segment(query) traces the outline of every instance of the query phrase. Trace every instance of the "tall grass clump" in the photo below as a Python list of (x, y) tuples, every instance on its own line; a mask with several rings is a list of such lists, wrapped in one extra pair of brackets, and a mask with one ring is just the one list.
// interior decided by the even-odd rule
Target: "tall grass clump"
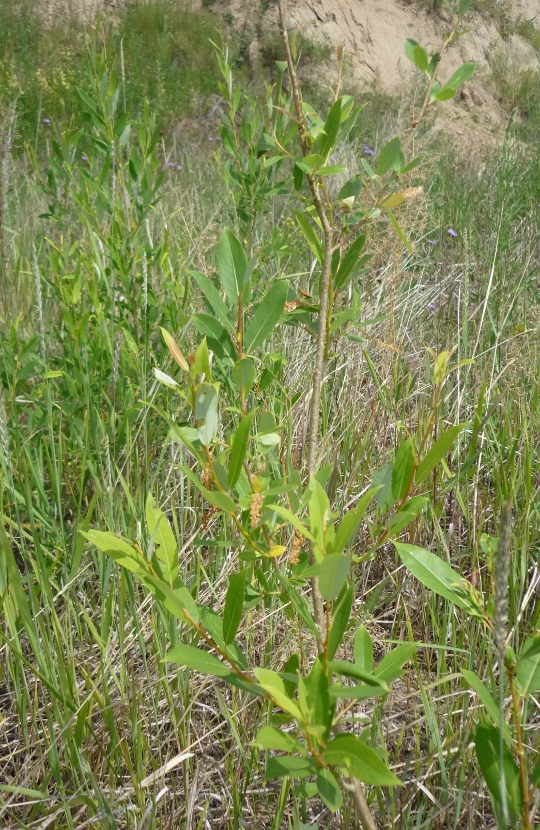
[[(418, 124), (386, 138), (389, 127), (362, 127), (368, 110), (337, 88), (326, 111), (304, 100), (295, 45), (280, 1), (283, 58), (263, 101), (247, 94), (234, 71), (234, 51), (215, 45), (212, 60), (220, 123), (212, 123), (212, 158), (183, 133), (182, 159), (176, 157), (178, 136), (162, 132), (159, 107), (172, 108), (175, 37), (193, 44), (168, 4), (129, 8), (133, 40), (160, 31), (161, 86), (137, 86), (145, 50), (93, 33), (70, 122), (51, 119), (46, 160), (33, 140), (8, 157), (0, 341), (0, 692), (2, 703), (1, 827), (288, 827), (534, 827), (539, 779), (536, 697), (540, 687), (538, 621), (538, 485), (533, 456), (538, 439), (537, 210), (540, 192), (539, 160), (508, 131), (502, 152), (478, 161), (424, 147)], [(467, 63), (448, 80), (437, 78), (438, 60), (410, 39), (405, 53), (423, 75), (424, 91), (415, 120), (454, 94), (475, 69)], [(460, 0), (451, 32), (457, 37), (471, 2)]]

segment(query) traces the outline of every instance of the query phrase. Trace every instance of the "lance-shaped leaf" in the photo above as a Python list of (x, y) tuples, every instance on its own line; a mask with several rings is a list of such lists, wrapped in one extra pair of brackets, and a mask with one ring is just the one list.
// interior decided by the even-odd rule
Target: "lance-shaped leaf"
[(226, 644), (232, 643), (236, 636), (242, 616), (245, 592), (246, 578), (245, 570), (231, 576), (229, 580), (229, 584), (226, 596), (223, 617), (223, 636)]
[(401, 782), (376, 753), (356, 736), (348, 734), (339, 734), (328, 744), (325, 754), (325, 761), (332, 766), (346, 767), (353, 776), (367, 784), (378, 786), (402, 786)]
[(435, 554), (414, 545), (394, 542), (398, 554), (409, 571), (424, 585), (431, 590), (447, 599), (464, 610), (471, 616), (481, 620), (485, 618), (482, 606), (475, 597), (472, 585)]
[(112, 533), (94, 530), (90, 530), (86, 532), (81, 532), (83, 536), (93, 544), (100, 550), (108, 555), (116, 561), (119, 565), (136, 574), (142, 574), (149, 570), (149, 565), (141, 551), (135, 548), (128, 542)]
[[(499, 731), (496, 727), (484, 721), (477, 727), (474, 737), (475, 748), (478, 762), (496, 809), (500, 809), (502, 804), (501, 781), (501, 744)], [(522, 804), (522, 798), (519, 769), (511, 751), (505, 743), (503, 743), (502, 762), (506, 793), (506, 800), (512, 822), (516, 821), (521, 812)]]
[(322, 244), (314, 228), (305, 214), (295, 211), (294, 214), (305, 238), (309, 245), (312, 252), (320, 264), (323, 260), (323, 249)]
[(195, 473), (187, 467), (183, 465), (178, 466), (190, 480), (201, 492), (209, 503), (218, 509), (228, 513), (236, 513), (237, 507), (233, 500), (227, 494), (217, 491), (210, 491), (205, 487)]
[(317, 772), (317, 768), (310, 759), (294, 756), (286, 755), (268, 758), (265, 770), (265, 780), (267, 781), (273, 778), (289, 777), (294, 778), (304, 778), (309, 777)]
[(244, 278), (247, 266), (247, 260), (242, 245), (233, 233), (228, 229), (224, 229), (219, 244), (217, 258), (219, 269), (219, 274), (221, 283), (224, 290), (231, 303), (236, 303), (244, 285)]
[(351, 584), (342, 594), (337, 603), (333, 609), (333, 617), (328, 639), (328, 658), (330, 661), (341, 644), (349, 622), (354, 596), (354, 588)]
[(418, 466), (415, 479), (417, 484), (425, 480), (433, 470), (448, 453), (459, 435), (467, 425), (465, 423), (452, 426), (444, 431), (435, 442)]
[(174, 582), (178, 574), (179, 561), (178, 563), (178, 547), (174, 534), (167, 518), (163, 512), (154, 505), (152, 496), (149, 492), (146, 503), (146, 516), (148, 531), (155, 544), (157, 557), (164, 563), (164, 575), (171, 586)]
[[(470, 670), (461, 669), (460, 672), (468, 684), (477, 694), (485, 708), (494, 725), (499, 727), (500, 719), (500, 710), (499, 706), (492, 697), (489, 691), (482, 681), (480, 677)], [(503, 733), (505, 741), (512, 746), (512, 740), (510, 731), (508, 726), (505, 722)]]
[(200, 271), (193, 270), (189, 272), (193, 277), (203, 292), (208, 302), (215, 314), (223, 325), (233, 334), (235, 329), (233, 322), (230, 320), (227, 307), (218, 291), (210, 279)]
[(382, 176), (388, 172), (394, 165), (398, 159), (402, 150), (401, 139), (398, 136), (387, 143), (380, 152), (377, 165), (377, 175)]
[(255, 349), (262, 344), (273, 330), (282, 314), (286, 302), (288, 291), (288, 281), (282, 280), (274, 283), (260, 302), (256, 308), (253, 318), (245, 333), (244, 340), (245, 349), (248, 351)]
[(233, 488), (237, 482), (242, 469), (247, 450), (251, 423), (256, 410), (251, 410), (242, 420), (235, 434), (231, 451), (229, 463), (228, 478), (229, 487)]
[(258, 681), (260, 686), (267, 692), (278, 706), (286, 712), (290, 714), (299, 721), (302, 722), (302, 715), (297, 703), (288, 696), (285, 689), (284, 682), (276, 672), (267, 669), (259, 668), (255, 668), (254, 674)]
[(443, 88), (452, 88), (455, 90), (468, 81), (474, 73), (476, 69), (476, 63), (472, 62), (468, 62), (461, 65), (446, 83)]
[(319, 589), (323, 598), (329, 602), (335, 600), (339, 595), (349, 574), (351, 561), (350, 554), (330, 554), (323, 559), (320, 565), (319, 576)]
[(405, 643), (390, 651), (377, 666), (374, 672), (375, 676), (381, 681), (389, 685), (395, 680), (403, 675), (402, 667), (412, 658), (416, 650), (416, 643)]
[(392, 490), (395, 500), (399, 501), (404, 498), (408, 491), (410, 486), (414, 471), (415, 459), (413, 438), (409, 438), (400, 445), (397, 451), (392, 471)]
[(277, 750), (290, 753), (297, 753), (304, 756), (306, 755), (306, 747), (293, 735), (271, 726), (266, 726), (258, 731), (256, 738), (255, 743), (265, 750)]
[(229, 666), (213, 655), (208, 652), (189, 645), (179, 644), (170, 651), (166, 656), (164, 662), (171, 662), (189, 668), (202, 674), (210, 675), (220, 677), (226, 677), (231, 674), (231, 670)]
[(222, 359), (226, 356), (235, 361), (237, 355), (236, 348), (229, 333), (225, 328), (217, 317), (204, 313), (192, 314), (192, 322), (197, 331), (208, 339), (211, 347), (218, 357)]
[(535, 694), (540, 688), (540, 636), (528, 636), (519, 652), (516, 670), (516, 680), (520, 691), (523, 696)]
[(343, 806), (343, 795), (339, 784), (332, 772), (327, 768), (321, 768), (317, 775), (317, 788), (321, 799), (331, 812), (335, 812)]

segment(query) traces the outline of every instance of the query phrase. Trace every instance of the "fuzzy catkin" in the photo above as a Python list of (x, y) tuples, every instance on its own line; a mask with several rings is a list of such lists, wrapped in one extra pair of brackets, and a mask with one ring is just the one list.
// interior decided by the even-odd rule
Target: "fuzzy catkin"
[(504, 660), (506, 652), (509, 598), (509, 587), (510, 543), (511, 519), (509, 502), (505, 502), (502, 507), (501, 513), (498, 550), (494, 574), (495, 591), (494, 614), (494, 642), (500, 658)]
[(10, 439), (5, 404), (4, 388), (0, 386), (0, 445), (7, 474), (11, 474), (11, 462)]

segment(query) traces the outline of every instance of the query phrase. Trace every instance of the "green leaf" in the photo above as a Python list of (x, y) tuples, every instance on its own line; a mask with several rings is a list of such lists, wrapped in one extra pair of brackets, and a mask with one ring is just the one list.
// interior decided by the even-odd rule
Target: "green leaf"
[(258, 681), (260, 686), (270, 695), (278, 706), (290, 714), (299, 721), (302, 722), (302, 715), (297, 703), (290, 698), (286, 693), (284, 683), (280, 676), (275, 672), (267, 669), (259, 668), (254, 668), (254, 674)]
[(443, 458), (447, 455), (459, 435), (468, 424), (463, 424), (455, 425), (450, 427), (443, 432), (435, 442), (418, 466), (415, 479), (417, 484), (419, 484), (426, 479)]
[(256, 410), (251, 410), (242, 420), (235, 434), (231, 450), (228, 474), (228, 486), (232, 489), (237, 482), (243, 467), (244, 460), (246, 455), (251, 424)]
[[(474, 737), (475, 749), (479, 765), (495, 805), (500, 809), (501, 805), (501, 745), (499, 732), (496, 727), (485, 722), (478, 725)], [(506, 799), (512, 822), (516, 821), (521, 814), (522, 800), (519, 769), (511, 751), (506, 744), (503, 744), (502, 763), (504, 774), (506, 793)]]
[(115, 560), (119, 565), (136, 574), (142, 574), (149, 570), (148, 563), (140, 550), (136, 549), (128, 542), (120, 537), (108, 532), (93, 530), (81, 533), (84, 537), (99, 549)]
[(336, 532), (333, 548), (334, 553), (342, 553), (347, 547), (352, 537), (363, 517), (370, 502), (376, 494), (376, 488), (370, 488), (367, 492), (362, 495), (354, 509), (345, 514)]
[(519, 653), (516, 671), (516, 680), (520, 691), (523, 696), (533, 695), (540, 690), (540, 635), (527, 637)]
[[(500, 711), (499, 707), (482, 681), (474, 672), (461, 668), (460, 672), (468, 684), (478, 695), (488, 714), (496, 727), (500, 722)], [(505, 740), (510, 746), (512, 743), (511, 735), (507, 724), (505, 722), (503, 734)]]
[(251, 389), (254, 380), (256, 375), (256, 370), (254, 362), (249, 357), (245, 357), (236, 362), (231, 372), (231, 377), (233, 381), (239, 388), (243, 388), (247, 394)]
[(303, 157), (298, 163), (306, 173), (311, 174), (320, 167), (324, 165), (325, 159), (319, 154), (310, 154)]
[(148, 531), (156, 546), (156, 553), (158, 557), (163, 563), (165, 567), (164, 575), (171, 586), (174, 583), (178, 574), (179, 563), (178, 560), (178, 548), (176, 540), (167, 518), (163, 512), (154, 506), (152, 495), (149, 492), (146, 503), (146, 516)]
[(352, 663), (344, 660), (334, 660), (328, 662), (329, 670), (337, 674), (361, 680), (364, 683), (376, 689), (382, 688), (389, 692), (389, 687), (385, 680), (361, 669), (356, 663)]
[(484, 617), (483, 609), (472, 595), (472, 585), (445, 562), (434, 554), (422, 548), (408, 544), (393, 542), (400, 557), (408, 570), (424, 585), (431, 590), (447, 599), (467, 612), (471, 616), (483, 621)]
[(327, 160), (334, 147), (338, 134), (342, 118), (342, 100), (338, 99), (331, 108), (324, 126), (324, 132), (317, 141), (317, 148), (325, 161)]
[(325, 753), (325, 761), (332, 766), (346, 767), (352, 776), (367, 784), (375, 786), (402, 786), (401, 782), (376, 753), (356, 736), (348, 734), (340, 734), (329, 743)]
[(364, 186), (364, 183), (360, 176), (356, 175), (348, 180), (339, 191), (338, 196), (338, 200), (344, 200), (358, 196), (361, 192)]
[(309, 674), (304, 678), (299, 674), (298, 684), (299, 696), (298, 701), (305, 722), (309, 723), (311, 727), (319, 727), (321, 731), (318, 737), (324, 742), (329, 738), (334, 711), (334, 703), (330, 701), (328, 688), (329, 684), (328, 677), (323, 666), (322, 660), (319, 656), (315, 661)]
[(199, 387), (196, 394), (195, 403), (195, 417), (197, 421), (203, 421), (202, 425), (198, 426), (198, 435), (202, 444), (207, 447), (214, 442), (217, 434), (218, 426), (218, 409), (219, 397), (215, 386), (207, 383), (203, 383)]
[(469, 80), (476, 70), (476, 63), (472, 62), (467, 62), (461, 65), (445, 84), (443, 89), (450, 88), (457, 89)]
[(321, 799), (331, 812), (335, 812), (343, 806), (343, 798), (340, 786), (334, 775), (326, 768), (321, 768), (317, 775), (317, 788)]
[(206, 275), (199, 271), (191, 269), (190, 273), (193, 277), (203, 292), (210, 306), (225, 328), (227, 328), (233, 335), (235, 330), (234, 323), (229, 319), (228, 310), (218, 291), (210, 279)]
[(399, 137), (395, 137), (383, 147), (379, 155), (377, 166), (377, 175), (382, 176), (388, 172), (393, 166), (402, 151), (401, 139)]
[(342, 260), (334, 280), (334, 284), (335, 290), (339, 290), (347, 281), (350, 275), (353, 271), (357, 263), (366, 241), (367, 235), (363, 234), (356, 238)]
[(441, 102), (450, 100), (454, 98), (456, 94), (456, 89), (449, 86), (445, 86), (435, 93), (430, 96), (430, 100), (435, 101), (439, 101)]
[(301, 189), (303, 181), (304, 172), (300, 166), (296, 162), (293, 168), (293, 180), (295, 189), (298, 191)]
[[(204, 374), (207, 381), (212, 381), (212, 375), (208, 347), (206, 337), (205, 335), (197, 348), (194, 361), (191, 370), (194, 377)], [(203, 315), (199, 315), (201, 318)]]
[(460, 17), (467, 13), (474, 4), (475, 0), (460, 0), (458, 9), (458, 13)]
[(314, 550), (317, 561), (321, 563), (324, 556), (326, 544), (326, 530), (328, 522), (330, 518), (330, 505), (327, 494), (315, 476), (311, 476), (309, 486), (310, 495), (309, 504), (310, 529), (314, 539)]
[(229, 580), (229, 584), (225, 601), (223, 621), (223, 636), (226, 644), (232, 643), (234, 640), (239, 627), (242, 615), (245, 592), (246, 577), (245, 570), (231, 576)]
[(295, 217), (306, 240), (313, 254), (321, 265), (323, 261), (323, 248), (315, 230), (307, 217), (302, 213), (297, 211), (293, 211)]
[(380, 513), (386, 513), (391, 507), (395, 501), (392, 490), (393, 463), (389, 463), (382, 468), (377, 469), (373, 475), (372, 486), (372, 490), (376, 489), (375, 499), (377, 503)]
[(364, 684), (349, 686), (345, 686), (341, 684), (335, 684), (329, 687), (329, 694), (332, 699), (365, 700), (376, 697), (387, 695), (389, 690), (387, 686), (379, 685), (372, 685)]
[(268, 758), (265, 770), (265, 781), (275, 778), (287, 777), (298, 778), (305, 778), (315, 774), (317, 770), (313, 763), (310, 759), (287, 755)]
[(209, 503), (220, 510), (229, 513), (236, 513), (238, 507), (231, 498), (224, 493), (217, 491), (211, 491), (204, 487), (195, 473), (190, 469), (182, 464), (178, 466), (190, 480), (201, 492)]
[(324, 558), (320, 566), (319, 581), (319, 589), (323, 598), (330, 603), (338, 597), (349, 574), (350, 570), (351, 558), (349, 554), (330, 554)]
[(171, 662), (189, 668), (202, 674), (220, 677), (226, 677), (231, 674), (231, 670), (227, 665), (210, 653), (192, 646), (183, 644), (179, 644), (170, 651), (166, 656), (164, 662)]
[(271, 726), (266, 726), (258, 731), (255, 742), (263, 749), (268, 750), (276, 750), (293, 753), (295, 752), (301, 755), (306, 755), (306, 747), (293, 735)]
[(393, 536), (396, 536), (400, 531), (411, 523), (422, 511), (429, 502), (428, 497), (416, 496), (406, 501), (402, 508), (389, 519), (386, 523), (386, 527), (391, 530)]
[(410, 660), (414, 655), (416, 651), (416, 643), (405, 643), (390, 651), (377, 666), (374, 672), (375, 677), (389, 685), (396, 679), (402, 676), (402, 666)]
[(349, 622), (354, 596), (354, 588), (351, 584), (340, 598), (337, 605), (333, 610), (333, 617), (328, 639), (328, 658), (330, 661), (341, 644)]
[(284, 280), (280, 280), (273, 284), (256, 308), (253, 318), (244, 336), (244, 345), (246, 350), (250, 351), (261, 345), (275, 327), (283, 311), (288, 293), (288, 282)]
[(218, 319), (210, 314), (202, 313), (192, 314), (191, 319), (196, 330), (204, 336), (210, 338), (212, 347), (220, 359), (225, 355), (234, 360), (237, 358), (237, 352), (231, 337), (229, 333)]
[(318, 170), (318, 175), (323, 176), (341, 174), (345, 174), (349, 171), (345, 164), (336, 164), (334, 165), (327, 165), (323, 167)]
[(354, 655), (355, 663), (363, 672), (370, 673), (373, 671), (373, 643), (368, 631), (362, 623), (356, 633), (354, 641)]
[(413, 50), (414, 58), (414, 63), (421, 71), (426, 72), (428, 69), (429, 63), (429, 59), (426, 51), (421, 45), (416, 45)]
[[(300, 659), (298, 653), (292, 653), (285, 662), (282, 673), (297, 676), (300, 666)], [(290, 698), (294, 695), (297, 683), (290, 680), (284, 679), (284, 685), (286, 693)]]
[(280, 505), (270, 504), (267, 509), (272, 510), (288, 522), (306, 538), (314, 543), (314, 537), (298, 517), (287, 508)]
[(414, 472), (415, 458), (413, 438), (409, 438), (399, 446), (393, 466), (392, 475), (392, 490), (395, 501), (401, 501), (406, 495), (410, 486)]
[(234, 234), (228, 229), (224, 229), (219, 244), (217, 258), (221, 284), (227, 296), (232, 303), (236, 304), (238, 297), (242, 290), (247, 266), (247, 260), (241, 244)]

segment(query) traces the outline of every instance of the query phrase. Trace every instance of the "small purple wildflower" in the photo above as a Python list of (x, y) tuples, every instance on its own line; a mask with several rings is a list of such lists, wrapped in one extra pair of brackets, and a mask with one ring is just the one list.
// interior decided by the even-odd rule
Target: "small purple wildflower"
[(455, 238), (456, 236), (457, 238), (458, 234), (453, 228), (449, 228), (447, 232), (450, 235)]
[(427, 239), (427, 242), (431, 245), (433, 246), (437, 244), (437, 240)]
[(183, 170), (183, 165), (176, 165), (176, 169), (179, 171)]
[(86, 155), (82, 154), (81, 157), (82, 160), (84, 161), (88, 161), (88, 159)]
[(215, 140), (214, 137), (210, 136), (208, 137), (208, 141), (214, 142), (213, 141)]
[(363, 146), (363, 150), (365, 154), (369, 156), (373, 156), (374, 154), (374, 152), (368, 145), (364, 144)]
[(430, 302), (428, 306), (429, 310), (431, 310), (433, 313), (436, 309), (436, 306), (434, 302)]
[(45, 118), (43, 119), (43, 123), (44, 123), (48, 125), (52, 124), (51, 123), (51, 120), (47, 118)]

